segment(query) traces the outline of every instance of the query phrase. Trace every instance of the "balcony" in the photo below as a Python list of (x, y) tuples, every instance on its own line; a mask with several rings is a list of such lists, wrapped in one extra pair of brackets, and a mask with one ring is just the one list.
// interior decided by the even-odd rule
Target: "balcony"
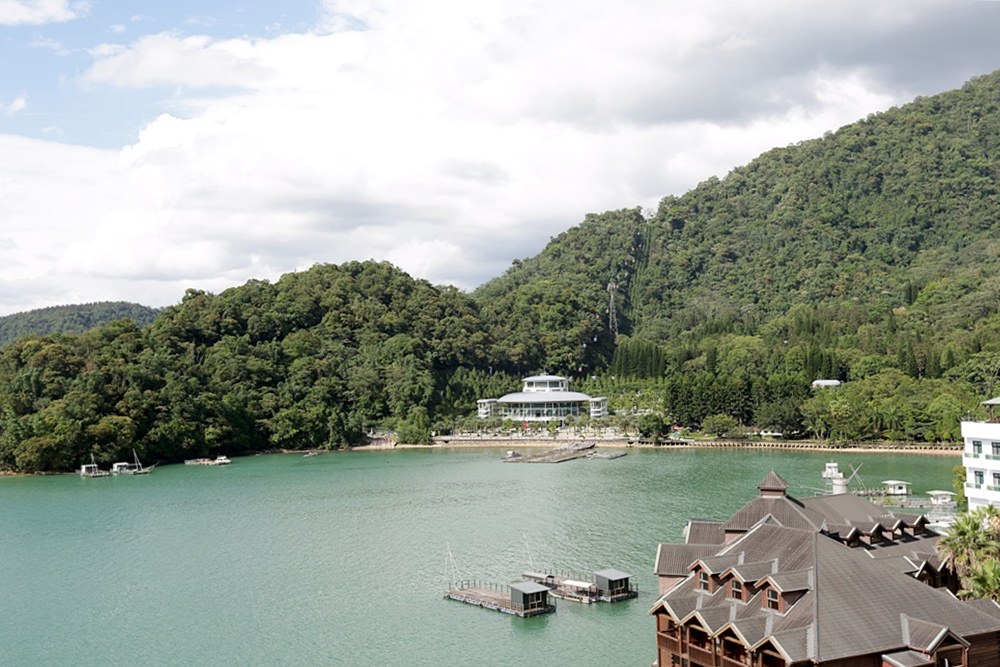
[(663, 633), (658, 633), (658, 643), (660, 648), (664, 650), (669, 651), (674, 654), (680, 654), (680, 641), (675, 637), (671, 635)]
[(692, 645), (688, 645), (688, 649), (687, 651), (690, 661), (705, 665), (715, 665), (714, 652), (709, 648), (702, 648)]
[(965, 485), (965, 488), (972, 489), (981, 489), (983, 485), (982, 483), (968, 483), (968, 481)]

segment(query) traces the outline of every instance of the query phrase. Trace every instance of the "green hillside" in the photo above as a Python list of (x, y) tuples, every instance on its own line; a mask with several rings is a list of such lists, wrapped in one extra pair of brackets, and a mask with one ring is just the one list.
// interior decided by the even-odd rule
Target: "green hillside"
[[(317, 266), (270, 283), (256, 280), (216, 295), (193, 290), (146, 326), (121, 318), (79, 333), (24, 336), (0, 348), (0, 470), (69, 470), (93, 456), (101, 463), (128, 459), (133, 446), (145, 462), (267, 448), (334, 448), (357, 444), (374, 427), (394, 428), (404, 442), (428, 441), (431, 434), (474, 422), (475, 399), (514, 390), (522, 374), (544, 371), (570, 375), (579, 390), (609, 397), (615, 422), (654, 435), (671, 423), (729, 436), (751, 426), (836, 441), (877, 440), (952, 441), (958, 437), (958, 421), (1000, 390), (1000, 245), (997, 222), (1000, 169), (1000, 74), (991, 74), (956, 90), (875, 115), (816, 140), (772, 151), (679, 197), (666, 197), (650, 218), (633, 208), (590, 216), (470, 295), (412, 278), (386, 263), (364, 262)], [(841, 379), (836, 390), (812, 390), (813, 379)]]
[[(845, 127), (822, 138), (770, 151), (719, 180), (712, 178), (681, 197), (666, 197), (648, 221), (632, 210), (588, 216), (584, 223), (553, 240), (539, 256), (516, 263), (505, 275), (480, 288), (475, 294), (502, 345), (533, 335), (542, 341), (566, 331), (567, 318), (544, 315), (564, 310), (571, 294), (571, 323), (604, 321), (595, 347), (580, 347), (581, 336), (571, 336), (560, 356), (548, 348), (539, 365), (556, 372), (609, 368), (616, 378), (656, 376), (666, 386), (654, 392), (668, 418), (679, 423), (698, 423), (709, 414), (728, 413), (748, 425), (785, 412), (785, 427), (809, 428), (818, 435), (836, 435), (838, 430), (814, 399), (806, 406), (810, 380), (826, 378), (856, 381), (836, 399), (854, 403), (854, 418), (878, 400), (898, 401), (892, 410), (905, 413), (913, 401), (949, 403), (947, 414), (907, 416), (911, 424), (864, 415), (868, 423), (850, 436), (953, 437), (942, 425), (992, 393), (1000, 368), (1000, 267), (997, 217), (1000, 168), (1000, 72), (972, 80), (960, 90), (918, 100)], [(910, 395), (853, 396), (880, 379), (892, 387), (907, 387)], [(617, 345), (611, 343), (608, 282), (616, 283)], [(508, 318), (512, 308), (539, 314), (517, 331), (521, 318)], [(650, 364), (650, 354), (666, 361)]]
[(130, 319), (141, 327), (151, 323), (159, 310), (137, 304), (125, 302), (98, 302), (88, 304), (56, 306), (22, 312), (0, 317), (0, 346), (25, 336), (53, 334), (58, 333), (81, 333), (91, 328), (120, 319)]

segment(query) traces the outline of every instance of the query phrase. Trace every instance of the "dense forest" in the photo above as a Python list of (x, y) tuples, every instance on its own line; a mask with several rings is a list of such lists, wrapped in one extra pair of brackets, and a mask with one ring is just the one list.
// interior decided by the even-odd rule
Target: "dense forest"
[[(513, 390), (523, 374), (545, 371), (571, 376), (578, 390), (609, 396), (615, 422), (655, 435), (673, 424), (729, 436), (754, 427), (831, 440), (956, 440), (960, 421), (996, 392), (1000, 369), (1000, 247), (996, 232), (1000, 175), (1000, 72), (970, 81), (960, 90), (914, 101), (804, 143), (774, 150), (679, 197), (664, 197), (655, 213), (634, 208), (591, 215), (471, 294), (413, 279), (389, 264), (370, 262), (317, 266), (270, 283), (256, 280), (216, 295), (194, 290), (146, 326), (130, 315), (80, 332), (22, 336), (0, 349), (0, 468), (27, 471), (70, 469), (94, 456), (98, 462), (126, 459), (134, 446), (144, 460), (162, 461), (267, 448), (335, 448), (358, 444), (373, 428), (394, 428), (400, 440), (414, 442), (474, 423), (475, 399)], [(842, 380), (836, 389), (813, 390), (815, 379)]]
[(0, 317), (0, 346), (25, 336), (42, 335), (57, 333), (82, 333), (87, 330), (119, 319), (130, 319), (141, 327), (150, 324), (156, 317), (158, 310), (138, 304), (125, 302), (99, 302), (87, 304), (56, 306), (22, 312)]

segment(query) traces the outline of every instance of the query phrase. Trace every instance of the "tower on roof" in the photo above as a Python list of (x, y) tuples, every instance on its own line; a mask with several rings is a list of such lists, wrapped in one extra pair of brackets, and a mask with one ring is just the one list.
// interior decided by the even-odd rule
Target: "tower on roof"
[(761, 496), (787, 496), (788, 483), (772, 469), (758, 485)]

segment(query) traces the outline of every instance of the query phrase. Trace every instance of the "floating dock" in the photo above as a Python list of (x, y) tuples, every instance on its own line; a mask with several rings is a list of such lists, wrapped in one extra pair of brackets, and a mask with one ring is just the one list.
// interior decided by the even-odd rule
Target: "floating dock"
[(503, 460), (507, 462), (542, 463), (559, 463), (586, 457), (594, 456), (595, 443), (578, 442), (568, 446), (551, 449), (538, 454), (522, 454), (510, 450)]
[(638, 588), (630, 584), (630, 575), (613, 569), (605, 569), (594, 573), (594, 581), (588, 581), (580, 577), (544, 572), (522, 572), (523, 578), (549, 588), (552, 597), (588, 604), (595, 602), (615, 602), (638, 597)]
[(501, 585), (488, 582), (470, 581), (462, 581), (451, 586), (445, 595), (445, 598), (524, 618), (554, 612), (556, 609), (554, 601), (549, 599), (549, 587), (530, 581), (513, 582), (509, 585)]

